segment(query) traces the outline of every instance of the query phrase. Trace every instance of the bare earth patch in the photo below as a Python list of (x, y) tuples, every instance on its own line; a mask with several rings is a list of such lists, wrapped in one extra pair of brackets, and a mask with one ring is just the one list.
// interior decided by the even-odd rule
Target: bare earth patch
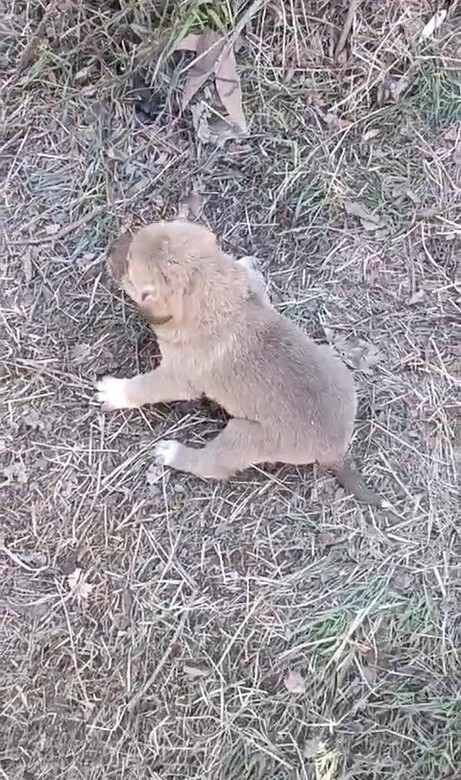
[[(3, 252), (2, 421), (1, 442), (2, 518), (2, 771), (13, 780), (145, 779), (255, 780), (436, 780), (458, 777), (460, 758), (456, 738), (459, 677), (459, 554), (456, 405), (459, 352), (453, 333), (459, 313), (455, 287), (459, 264), (459, 69), (454, 32), (461, 22), (456, 2), (431, 36), (424, 32), (436, 9), (432, 2), (327, 2), (179, 3), (135, 1), (30, 3), (13, 0), (4, 19), (4, 94), (7, 110), (2, 156), (6, 248)], [(331, 343), (354, 370), (361, 401), (354, 453), (368, 481), (392, 503), (393, 516), (359, 505), (329, 478), (288, 466), (250, 471), (227, 483), (205, 483), (152, 465), (152, 443), (166, 435), (199, 442), (222, 426), (223, 413), (209, 404), (181, 404), (103, 416), (94, 400), (94, 381), (100, 374), (131, 374), (156, 362), (155, 341), (110, 281), (105, 270), (105, 247), (123, 227), (178, 214), (207, 221), (230, 251), (261, 257), (274, 303), (316, 338)], [(177, 49), (184, 36), (211, 28), (231, 36), (241, 81), (247, 134), (228, 123), (210, 79), (183, 111), (180, 102), (194, 55)]]

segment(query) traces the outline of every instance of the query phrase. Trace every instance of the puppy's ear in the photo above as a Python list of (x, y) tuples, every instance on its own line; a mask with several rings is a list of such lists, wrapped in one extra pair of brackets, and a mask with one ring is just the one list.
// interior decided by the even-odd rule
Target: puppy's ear
[(132, 241), (133, 235), (131, 231), (127, 231), (114, 241), (112, 243), (109, 247), (108, 254), (108, 268), (111, 275), (115, 281), (120, 282), (127, 273), (128, 259), (128, 252)]
[(139, 305), (140, 311), (144, 317), (151, 325), (156, 326), (164, 325), (173, 318), (173, 313), (170, 308), (168, 300), (163, 296), (158, 295), (152, 287), (146, 287), (141, 294), (141, 301)]

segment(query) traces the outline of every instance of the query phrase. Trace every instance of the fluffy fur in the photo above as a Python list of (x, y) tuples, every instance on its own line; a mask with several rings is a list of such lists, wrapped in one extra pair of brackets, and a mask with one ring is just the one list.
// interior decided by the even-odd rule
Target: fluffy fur
[(169, 466), (205, 478), (226, 478), (255, 464), (266, 462), (305, 464), (317, 463), (322, 467), (333, 470), (340, 482), (360, 499), (372, 504), (383, 505), (381, 500), (364, 486), (346, 460), (355, 420), (357, 404), (352, 375), (329, 347), (318, 345), (271, 306), (263, 279), (251, 257), (236, 261), (220, 249), (214, 235), (203, 226), (179, 222), (163, 222), (146, 226), (133, 235), (121, 236), (110, 249), (109, 264), (112, 275), (135, 302), (156, 332), (162, 356), (161, 365), (151, 372), (128, 379), (105, 378), (98, 385), (98, 397), (106, 409), (118, 409), (206, 396), (221, 405), (232, 418), (222, 432), (203, 448), (192, 448), (176, 441), (161, 441), (156, 446), (156, 459)]

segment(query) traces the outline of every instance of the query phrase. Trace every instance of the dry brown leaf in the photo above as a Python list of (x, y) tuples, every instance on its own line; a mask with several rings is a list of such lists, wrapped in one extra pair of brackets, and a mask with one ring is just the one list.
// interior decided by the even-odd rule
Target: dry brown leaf
[(93, 590), (93, 586), (85, 581), (85, 574), (78, 566), (73, 572), (68, 575), (67, 581), (71, 594), (77, 601), (79, 605), (87, 600)]
[(362, 672), (365, 679), (368, 683), (373, 684), (376, 682), (378, 669), (378, 658), (376, 649), (365, 643), (357, 642), (356, 647), (358, 651), (363, 658)]
[(446, 129), (443, 133), (443, 138), (446, 140), (456, 142), (460, 139), (461, 135), (461, 127), (458, 125), (452, 125)]
[(349, 338), (341, 334), (335, 334), (332, 329), (325, 327), (324, 330), (327, 340), (340, 354), (347, 364), (356, 369), (369, 374), (373, 366), (380, 362), (382, 355), (378, 347), (362, 338), (353, 336)]
[(286, 688), (290, 693), (297, 694), (301, 694), (305, 692), (305, 682), (303, 677), (298, 671), (294, 670), (290, 670), (287, 675), (284, 679), (284, 684)]
[(125, 630), (129, 628), (132, 619), (133, 603), (133, 594), (130, 588), (128, 586), (123, 589), (121, 602), (122, 610), (122, 614), (119, 620), (119, 626), (121, 630)]
[(426, 291), (424, 289), (420, 289), (416, 291), (415, 291), (412, 296), (408, 299), (407, 303), (411, 306), (420, 303), (425, 299), (426, 295)]
[(413, 584), (413, 580), (410, 574), (404, 571), (397, 571), (394, 575), (391, 581), (391, 587), (398, 592), (403, 593), (408, 593), (412, 588)]
[(361, 222), (362, 226), (365, 231), (370, 232), (378, 230), (381, 226), (382, 225), (379, 225), (374, 222), (367, 220), (361, 220)]
[(381, 130), (377, 128), (371, 128), (371, 129), (363, 133), (362, 139), (365, 143), (377, 137), (381, 134)]
[(319, 543), (326, 547), (333, 546), (338, 538), (332, 532), (325, 530), (319, 532), (318, 539)]
[(222, 53), (219, 59), (215, 74), (215, 79), (216, 89), (223, 105), (226, 109), (231, 120), (236, 125), (245, 133), (247, 129), (247, 124), (243, 110), (240, 80), (237, 70), (235, 56), (232, 48), (227, 46)]
[(177, 217), (178, 219), (193, 220), (198, 219), (201, 215), (205, 201), (202, 195), (196, 192), (191, 192), (182, 199), (179, 204)]
[(426, 40), (432, 37), (434, 33), (443, 23), (447, 15), (447, 9), (442, 9), (435, 13), (424, 27), (421, 33), (420, 38), (421, 41)]
[(7, 480), (9, 484), (16, 482), (20, 484), (26, 484), (28, 481), (28, 475), (22, 462), (13, 462), (4, 468), (1, 473)]
[(33, 266), (32, 262), (31, 253), (28, 249), (25, 249), (23, 253), (23, 270), (25, 279), (28, 284), (31, 281), (33, 276)]
[(325, 752), (327, 746), (325, 742), (319, 737), (315, 737), (306, 741), (303, 752), (305, 758), (310, 759), (315, 758), (319, 755)]
[(185, 108), (197, 92), (215, 71), (215, 68), (224, 46), (227, 41), (214, 31), (206, 31), (198, 36), (196, 47), (196, 58), (189, 69), (182, 99), (182, 107)]
[(352, 123), (350, 119), (339, 117), (334, 112), (330, 111), (323, 114), (323, 118), (326, 123), (331, 130), (335, 131), (339, 131), (344, 130), (350, 127)]
[(179, 51), (186, 51), (197, 52), (197, 48), (199, 43), (200, 35), (191, 33), (187, 35), (179, 42), (175, 48)]
[(200, 101), (191, 106), (192, 121), (194, 128), (197, 140), (204, 144), (210, 143), (211, 135), (208, 118), (210, 112), (207, 105), (204, 101)]
[(162, 467), (158, 464), (152, 463), (148, 468), (146, 472), (145, 477), (146, 482), (149, 486), (153, 486), (162, 481), (164, 477), (164, 471)]
[(25, 424), (29, 429), (34, 430), (45, 430), (45, 422), (42, 416), (32, 407), (26, 407), (23, 412), (22, 419)]
[(210, 672), (206, 669), (190, 665), (184, 665), (183, 671), (188, 677), (192, 679), (196, 679), (203, 678), (208, 676)]
[(186, 107), (197, 92), (205, 83), (210, 76), (214, 74), (216, 90), (223, 105), (227, 110), (230, 120), (242, 130), (246, 132), (247, 126), (242, 105), (242, 96), (239, 76), (237, 72), (234, 50), (225, 37), (219, 35), (216, 31), (207, 30), (199, 35), (188, 35), (177, 45), (176, 50), (195, 51), (196, 58), (188, 70), (182, 101), (182, 108)]
[(378, 106), (381, 106), (390, 99), (397, 103), (401, 97), (411, 84), (410, 79), (405, 76), (393, 76), (388, 74), (378, 86), (376, 99)]
[(52, 224), (48, 224), (45, 228), (45, 231), (46, 235), (51, 236), (56, 235), (61, 228), (61, 225), (57, 223), (50, 223)]
[(372, 213), (368, 208), (357, 202), (349, 201), (344, 201), (343, 205), (345, 210), (348, 215), (354, 216), (362, 220), (367, 224), (372, 224), (376, 227), (382, 227), (383, 225), (381, 218)]
[(382, 356), (380, 350), (373, 344), (362, 339), (357, 339), (355, 343), (350, 341), (346, 347), (347, 351), (345, 355), (347, 361), (352, 367), (365, 373), (371, 373), (371, 368), (380, 362)]
[[(210, 134), (210, 141), (218, 147), (223, 146), (228, 140), (238, 140), (243, 136), (241, 129), (231, 122), (219, 117), (212, 117), (208, 123)], [(238, 148), (242, 149), (242, 145)]]

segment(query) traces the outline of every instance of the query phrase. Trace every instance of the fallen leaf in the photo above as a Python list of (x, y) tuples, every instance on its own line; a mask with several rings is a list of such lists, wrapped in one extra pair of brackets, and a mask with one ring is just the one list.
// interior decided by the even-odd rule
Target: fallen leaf
[(442, 9), (435, 13), (424, 27), (421, 33), (420, 37), (420, 41), (426, 40), (432, 37), (434, 33), (443, 23), (447, 15), (447, 9)]
[(361, 642), (355, 642), (355, 646), (358, 651), (361, 655), (365, 656), (371, 653), (373, 650), (371, 646), (365, 643)]
[(74, 548), (70, 550), (66, 551), (63, 555), (59, 557), (58, 562), (59, 567), (63, 575), (69, 575), (73, 573), (77, 567), (78, 554)]
[(378, 86), (376, 99), (378, 106), (381, 106), (390, 99), (397, 103), (400, 98), (410, 85), (410, 79), (404, 76), (393, 76), (389, 73)]
[(198, 91), (205, 83), (210, 76), (214, 76), (216, 91), (231, 121), (244, 132), (248, 129), (243, 111), (241, 87), (233, 48), (225, 37), (212, 30), (206, 30), (199, 35), (188, 35), (176, 46), (176, 50), (184, 50), (196, 52), (196, 57), (187, 70), (187, 76), (182, 99), (183, 110), (187, 106)]
[(321, 545), (328, 547), (334, 545), (336, 538), (335, 534), (329, 531), (324, 530), (319, 532), (318, 536), (318, 540)]
[(349, 362), (353, 367), (366, 373), (371, 373), (371, 368), (379, 363), (382, 357), (382, 355), (378, 347), (371, 343), (359, 338), (356, 346), (349, 345), (347, 356)]
[(32, 280), (33, 274), (33, 267), (32, 263), (31, 252), (26, 248), (23, 253), (23, 259), (22, 257), (23, 265), (23, 269), (25, 280), (28, 284)]
[(350, 201), (344, 201), (343, 205), (345, 210), (348, 215), (357, 217), (366, 223), (375, 225), (377, 227), (383, 226), (382, 219), (374, 214), (367, 208), (358, 202)]
[(370, 685), (374, 685), (377, 680), (378, 672), (377, 665), (368, 663), (363, 665), (362, 672), (366, 680)]
[(409, 298), (407, 302), (409, 306), (414, 305), (420, 303), (423, 301), (426, 295), (426, 291), (423, 289), (419, 289)]
[(363, 133), (362, 139), (365, 143), (380, 135), (381, 131), (377, 128), (373, 128)]
[(207, 105), (204, 101), (200, 101), (191, 107), (192, 120), (197, 140), (204, 144), (209, 143), (211, 139), (210, 126), (209, 128), (208, 118), (210, 111)]
[(371, 373), (371, 368), (382, 360), (382, 352), (372, 343), (359, 337), (347, 337), (341, 334), (335, 334), (330, 328), (323, 328), (328, 341), (341, 355), (345, 361), (352, 367), (366, 373)]
[(196, 679), (203, 678), (208, 676), (210, 672), (206, 669), (194, 666), (184, 665), (183, 671), (188, 677), (192, 679)]
[(365, 231), (370, 232), (380, 230), (378, 229), (382, 226), (372, 221), (362, 219), (361, 222), (362, 227)]
[(306, 741), (303, 752), (305, 758), (310, 759), (315, 758), (319, 755), (325, 752), (327, 746), (325, 742), (319, 737), (315, 737)]
[(5, 467), (2, 471), (3, 476), (5, 476), (9, 483), (16, 482), (20, 484), (26, 484), (28, 480), (28, 476), (23, 463), (21, 462), (13, 462)]
[(391, 194), (396, 203), (399, 204), (406, 199), (411, 200), (415, 205), (419, 205), (420, 199), (418, 195), (409, 188), (407, 182), (403, 181), (394, 186), (391, 190)]
[(76, 599), (79, 605), (87, 600), (93, 590), (93, 586), (85, 581), (85, 574), (78, 566), (73, 572), (68, 575), (67, 580), (71, 595)]
[(461, 127), (458, 125), (452, 125), (446, 129), (443, 133), (443, 138), (446, 140), (456, 142), (461, 138)]
[(133, 601), (133, 595), (131, 590), (128, 586), (124, 588), (122, 595), (122, 604), (123, 612), (125, 616), (130, 616), (132, 611)]
[(39, 414), (34, 408), (26, 408), (22, 416), (23, 421), (27, 427), (33, 430), (45, 430), (45, 423), (43, 419)]
[(376, 682), (378, 669), (377, 665), (378, 659), (376, 649), (365, 643), (357, 642), (356, 647), (363, 659), (362, 672), (364, 677), (368, 683), (373, 684)]
[(84, 342), (82, 342), (75, 345), (71, 350), (71, 354), (72, 358), (75, 362), (80, 363), (88, 361), (91, 355), (91, 346)]
[(79, 83), (85, 81), (89, 76), (93, 67), (93, 60), (91, 63), (85, 66), (78, 71), (74, 76), (74, 82)]
[(210, 117), (210, 109), (205, 101), (200, 101), (190, 106), (195, 134), (198, 141), (203, 144), (213, 144), (220, 148), (229, 140), (235, 140), (243, 137), (240, 129), (230, 122), (217, 116)]
[(130, 23), (129, 27), (137, 36), (143, 40), (151, 36), (151, 31), (148, 27), (135, 23)]
[(440, 207), (436, 206), (430, 207), (424, 207), (417, 210), (416, 216), (419, 218), (430, 218), (440, 214)]
[(52, 224), (48, 224), (45, 228), (45, 234), (51, 236), (56, 235), (61, 228), (61, 225), (57, 223), (50, 223)]
[(218, 59), (227, 40), (214, 31), (208, 30), (200, 34), (197, 38), (195, 51), (197, 56), (189, 69), (183, 94), (182, 103), (183, 110), (188, 105), (190, 101), (207, 80), (215, 71), (215, 67)]
[(195, 220), (200, 217), (203, 209), (204, 201), (203, 196), (196, 192), (191, 192), (181, 200), (178, 209), (178, 213), (177, 215), (178, 219)]
[(160, 465), (153, 463), (148, 467), (145, 476), (146, 482), (149, 486), (153, 486), (162, 481), (164, 476), (163, 469)]
[(398, 592), (405, 594), (409, 592), (413, 585), (413, 581), (411, 575), (404, 571), (399, 571), (401, 572), (396, 572), (391, 581), (391, 587)]
[(226, 46), (220, 56), (215, 75), (215, 81), (216, 89), (223, 105), (225, 107), (232, 122), (244, 132), (247, 130), (247, 125), (243, 110), (240, 80), (237, 70), (235, 56), (233, 50), (230, 46)]
[(130, 626), (132, 617), (133, 603), (133, 595), (131, 590), (128, 586), (123, 589), (121, 603), (122, 609), (122, 615), (119, 624), (121, 629), (126, 630)]
[(179, 42), (175, 48), (179, 51), (188, 51), (197, 52), (197, 49), (201, 35), (192, 33), (187, 35)]
[(335, 113), (331, 111), (323, 114), (323, 118), (326, 123), (330, 129), (335, 130), (344, 130), (351, 126), (352, 122), (345, 118), (338, 117)]
[[(221, 147), (229, 140), (237, 140), (242, 137), (243, 137), (242, 130), (233, 123), (219, 117), (212, 117), (208, 123), (211, 143), (215, 144), (216, 146)], [(241, 150), (241, 146), (238, 148)]]
[(47, 556), (43, 553), (35, 551), (28, 551), (21, 553), (17, 553), (18, 559), (28, 566), (35, 569), (45, 568), (47, 563)]
[(305, 692), (305, 682), (303, 677), (298, 671), (294, 670), (290, 670), (284, 680), (284, 684), (286, 688), (290, 693), (297, 694), (301, 694)]

